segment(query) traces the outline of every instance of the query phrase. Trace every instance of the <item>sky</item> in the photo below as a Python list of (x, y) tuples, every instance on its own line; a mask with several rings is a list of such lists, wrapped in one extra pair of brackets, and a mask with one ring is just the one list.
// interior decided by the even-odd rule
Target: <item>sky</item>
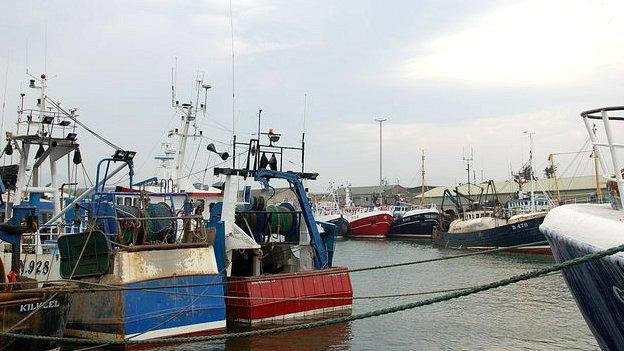
[[(309, 185), (313, 190), (324, 190), (330, 181), (336, 184), (371, 185), (379, 183), (379, 125), (373, 119), (388, 118), (383, 127), (383, 176), (389, 183), (415, 187), (420, 184), (421, 150), (426, 151), (426, 184), (449, 185), (467, 181), (464, 160), (472, 153), (476, 179), (506, 179), (529, 158), (529, 139), (525, 131), (534, 133), (536, 172), (540, 175), (549, 154), (581, 151), (587, 137), (578, 112), (605, 105), (622, 105), (624, 43), (619, 36), (624, 30), (624, 23), (614, 17), (624, 9), (622, 1), (559, 0), (477, 1), (263, 1), (259, 0), (205, 1), (0, 1), (0, 91), (3, 103), (3, 131), (13, 131), (20, 91), (31, 104), (35, 94), (27, 89), (26, 69), (33, 74), (47, 73), (49, 95), (66, 107), (76, 107), (82, 121), (119, 146), (137, 151), (137, 180), (154, 175), (157, 155), (168, 131), (180, 124), (171, 107), (171, 77), (174, 66), (177, 96), (180, 101), (191, 99), (193, 82), (200, 76), (210, 86), (206, 114), (197, 120), (198, 127), (223, 150), (229, 147), (234, 130), (239, 139), (248, 139), (257, 127), (256, 111), (262, 109), (262, 130), (273, 128), (284, 135), (280, 144), (297, 144), (306, 130), (306, 170), (320, 172), (318, 181)], [(210, 171), (200, 172), (216, 160), (196, 140), (189, 145), (187, 168), (194, 181), (215, 182)], [(114, 151), (83, 130), (78, 138), (86, 168), (93, 173), (96, 162)], [(572, 155), (556, 156), (564, 176), (592, 173), (589, 159), (581, 156), (579, 165), (572, 165)], [(299, 169), (298, 156), (287, 156), (285, 164)]]

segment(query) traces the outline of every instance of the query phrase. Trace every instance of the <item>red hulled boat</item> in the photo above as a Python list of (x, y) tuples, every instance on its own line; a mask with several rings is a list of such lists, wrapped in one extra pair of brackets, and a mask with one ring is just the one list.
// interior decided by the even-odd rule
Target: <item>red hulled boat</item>
[(357, 214), (350, 218), (349, 217), (348, 236), (352, 237), (367, 238), (385, 238), (387, 234), (388, 234), (393, 222), (393, 216), (391, 211), (382, 210), (380, 211), (374, 211)]
[(304, 272), (277, 274), (266, 277), (228, 277), (227, 294), (228, 319), (245, 323), (253, 323), (294, 318), (303, 318), (331, 312), (350, 309), (352, 305), (352, 287), (347, 269), (342, 267), (330, 268), (321, 274), (315, 270)]
[[(218, 266), (227, 276), (227, 288), (226, 299), (228, 320), (234, 322), (252, 323), (310, 317), (340, 310), (350, 313), (353, 296), (353, 291), (347, 267), (333, 267), (335, 224), (315, 220), (310, 200), (301, 180), (315, 180), (318, 173), (283, 171), (277, 158), (282, 156), (277, 152), (273, 153), (275, 146), (263, 145), (255, 138), (248, 143), (237, 142), (233, 145), (245, 145), (249, 148), (247, 164), (249, 168), (214, 168), (215, 175), (224, 175), (223, 190), (223, 202), (215, 204), (210, 210), (210, 220), (205, 223), (207, 229), (215, 234), (215, 246), (224, 248), (216, 251)], [(243, 202), (238, 202), (238, 177), (252, 178), (266, 189), (270, 188), (269, 182), (274, 181), (286, 182), (296, 201), (269, 204), (272, 197), (251, 196), (251, 188), (245, 189)], [(269, 139), (273, 144), (279, 140), (279, 136), (269, 129)], [(270, 160), (266, 155), (269, 151), (272, 155)], [(303, 151), (303, 143), (301, 148), (290, 148)]]

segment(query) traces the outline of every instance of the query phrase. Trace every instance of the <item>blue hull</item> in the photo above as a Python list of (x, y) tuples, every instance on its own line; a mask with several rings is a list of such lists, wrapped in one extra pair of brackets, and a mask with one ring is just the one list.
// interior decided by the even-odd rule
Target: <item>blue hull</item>
[[(624, 348), (624, 258), (616, 255), (565, 269), (563, 275), (570, 289), (585, 320), (602, 350), (618, 350)], [(547, 238), (551, 245), (551, 249), (557, 262), (561, 262), (601, 250), (587, 244), (546, 232)]]
[(434, 237), (434, 244), (444, 248), (459, 248), (463, 249), (478, 248), (491, 248), (506, 247), (526, 244), (537, 243), (546, 240), (546, 239), (539, 229), (539, 225), (543, 222), (544, 217), (538, 217), (525, 221), (501, 226), (494, 228), (472, 232), (464, 233), (436, 233)]
[[(70, 335), (99, 339), (111, 337), (123, 338), (144, 339), (192, 334), (205, 334), (224, 329), (226, 320), (224, 294), (221, 275), (196, 275), (181, 277), (169, 277), (128, 284), (124, 287), (137, 290), (130, 290), (84, 294), (76, 296), (67, 328)], [(177, 288), (162, 288), (168, 286), (184, 286)], [(157, 289), (158, 291), (141, 290), (143, 289)]]

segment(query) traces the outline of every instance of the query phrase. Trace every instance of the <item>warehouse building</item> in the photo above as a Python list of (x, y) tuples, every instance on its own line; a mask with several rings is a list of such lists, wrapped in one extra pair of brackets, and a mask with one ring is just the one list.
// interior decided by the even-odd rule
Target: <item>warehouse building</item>
[[(596, 191), (596, 180), (595, 176), (579, 176), (577, 177), (541, 179), (534, 181), (534, 188), (537, 196), (543, 195), (544, 193), (554, 201), (561, 204), (568, 203), (576, 203), (597, 202)], [(439, 207), (441, 206), (444, 198), (445, 189), (453, 195), (455, 190), (465, 195), (470, 194), (472, 199), (478, 199), (479, 195), (482, 194), (482, 200), (489, 200), (493, 199), (492, 190), (487, 188), (487, 182), (478, 184), (466, 184), (455, 187), (437, 187), (424, 193), (425, 203), (430, 204), (434, 204)], [(505, 203), (515, 196), (521, 191), (528, 194), (531, 188), (530, 182), (523, 185), (521, 190), (517, 183), (512, 180), (498, 181), (493, 183), (500, 203)], [(604, 178), (599, 178), (599, 182), (602, 194), (601, 202), (608, 201), (606, 189), (606, 184)], [(452, 205), (447, 198), (444, 202), (446, 208)]]

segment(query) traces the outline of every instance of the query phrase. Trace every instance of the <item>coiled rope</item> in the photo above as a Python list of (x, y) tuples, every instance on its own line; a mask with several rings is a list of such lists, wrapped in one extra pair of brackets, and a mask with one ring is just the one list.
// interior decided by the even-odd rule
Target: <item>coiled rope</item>
[(318, 321), (253, 331), (194, 337), (172, 338), (160, 338), (144, 340), (99, 339), (101, 340), (43, 336), (0, 332), (0, 336), (24, 339), (60, 342), (67, 342), (92, 345), (104, 344), (115, 345), (152, 345), (176, 343), (203, 342), (245, 337), (249, 337), (316, 328), (380, 316), (434, 304), (466, 296), (535, 278), (570, 267), (596, 260), (624, 251), (624, 244), (609, 249), (589, 254), (556, 264), (493, 282), (480, 285), (464, 290), (453, 292), (423, 300), (375, 310), (363, 313)]

